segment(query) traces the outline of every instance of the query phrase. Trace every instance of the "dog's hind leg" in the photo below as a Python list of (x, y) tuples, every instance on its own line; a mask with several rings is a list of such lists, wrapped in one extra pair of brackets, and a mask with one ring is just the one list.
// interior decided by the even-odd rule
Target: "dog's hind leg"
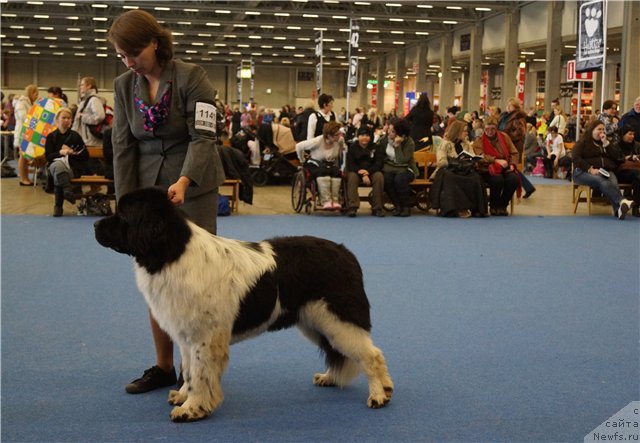
[(327, 339), (321, 334), (315, 330), (299, 325), (300, 331), (311, 341), (319, 347), (324, 354), (327, 370), (325, 373), (318, 373), (314, 375), (313, 382), (316, 386), (329, 387), (337, 386), (343, 387), (347, 385), (357, 377), (360, 372), (360, 368), (356, 362), (351, 359), (346, 357), (331, 346)]
[(388, 371), (385, 359), (380, 349), (373, 345), (369, 332), (353, 324), (342, 321), (328, 311), (322, 302), (308, 308), (305, 316), (307, 324), (313, 323), (321, 335), (325, 337), (330, 346), (349, 360), (357, 363), (368, 379), (369, 391), (368, 406), (372, 408), (379, 408), (384, 406), (390, 401), (394, 386)]
[(180, 406), (176, 406), (171, 413), (171, 420), (176, 421), (193, 421), (203, 419), (212, 413), (222, 402), (224, 397), (221, 386), (221, 377), (228, 364), (230, 336), (230, 332), (219, 332), (200, 342), (193, 345), (189, 353), (189, 383), (187, 387), (187, 400)]

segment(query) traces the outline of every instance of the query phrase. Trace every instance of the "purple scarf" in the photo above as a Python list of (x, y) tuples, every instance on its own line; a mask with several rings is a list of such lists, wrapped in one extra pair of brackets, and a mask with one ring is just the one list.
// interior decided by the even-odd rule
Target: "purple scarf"
[(169, 108), (171, 96), (172, 85), (172, 81), (167, 81), (167, 86), (159, 101), (152, 106), (146, 103), (137, 94), (139, 88), (138, 77), (136, 77), (136, 81), (134, 85), (134, 101), (137, 108), (143, 115), (144, 131), (156, 133), (155, 132), (167, 119), (169, 115)]

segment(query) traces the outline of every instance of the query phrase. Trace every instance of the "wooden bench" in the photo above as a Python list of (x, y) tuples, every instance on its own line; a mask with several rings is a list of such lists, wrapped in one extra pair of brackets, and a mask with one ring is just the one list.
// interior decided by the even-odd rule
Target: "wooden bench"
[[(577, 212), (579, 203), (586, 202), (587, 204), (588, 215), (591, 215), (591, 204), (596, 201), (603, 202), (601, 201), (609, 202), (605, 197), (592, 197), (593, 188), (587, 185), (581, 185), (573, 183), (572, 184), (573, 199), (572, 203), (574, 204), (573, 212), (574, 216)], [(632, 189), (631, 184), (619, 184), (619, 188), (621, 192), (627, 189)], [(584, 193), (584, 196), (581, 195)]]
[(220, 189), (220, 195), (224, 195), (229, 197), (230, 206), (232, 213), (238, 213), (239, 207), (240, 191), (240, 187), (241, 181), (238, 179), (226, 179), (220, 186), (220, 188), (232, 188), (230, 193), (225, 193)]
[[(115, 201), (116, 197), (114, 192), (109, 192), (109, 188), (113, 186), (113, 180), (107, 178), (103, 175), (83, 175), (79, 177), (71, 180), (71, 184), (79, 188), (79, 192), (75, 192), (74, 194), (76, 198), (88, 197), (94, 193), (93, 188), (96, 186), (107, 186), (107, 190), (106, 194), (109, 199)], [(103, 147), (97, 146), (99, 147), (91, 146), (86, 146), (89, 153), (89, 157), (100, 161), (104, 161)], [(82, 188), (83, 185), (90, 185), (91, 189), (85, 192)]]

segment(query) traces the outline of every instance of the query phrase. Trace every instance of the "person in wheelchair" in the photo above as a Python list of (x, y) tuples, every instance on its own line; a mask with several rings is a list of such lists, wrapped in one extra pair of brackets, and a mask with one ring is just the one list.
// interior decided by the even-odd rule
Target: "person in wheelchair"
[(360, 205), (360, 199), (358, 191), (358, 186), (371, 186), (373, 199), (372, 204), (372, 215), (379, 217), (384, 217), (383, 207), (384, 177), (382, 172), (382, 168), (385, 155), (381, 146), (372, 143), (373, 135), (371, 129), (361, 126), (357, 132), (357, 140), (352, 143), (348, 150), (347, 155), (346, 167), (347, 173), (347, 215), (350, 217), (356, 217), (358, 209)]
[[(345, 149), (345, 145), (342, 136), (340, 123), (333, 121), (329, 121), (323, 127), (322, 135), (300, 142), (296, 144), (296, 152), (300, 161), (309, 171), (312, 178), (316, 180), (320, 203), (323, 209), (341, 209), (340, 198), (341, 181), (340, 158)], [(305, 160), (305, 152), (309, 152), (309, 157)]]

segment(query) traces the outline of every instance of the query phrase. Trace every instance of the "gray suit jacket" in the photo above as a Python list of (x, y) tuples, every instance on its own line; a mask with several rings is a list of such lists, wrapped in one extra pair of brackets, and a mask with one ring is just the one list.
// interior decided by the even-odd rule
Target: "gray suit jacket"
[(169, 115), (166, 121), (156, 129), (155, 134), (144, 130), (142, 113), (137, 109), (134, 99), (135, 73), (130, 70), (116, 78), (114, 82), (115, 101), (112, 137), (116, 194), (118, 199), (127, 192), (144, 187), (173, 184), (180, 176), (187, 176), (192, 183), (185, 195), (185, 200), (215, 190), (225, 179), (224, 171), (217, 149), (215, 132), (195, 128), (195, 111), (197, 102), (213, 103), (215, 91), (203, 69), (196, 65), (176, 60), (169, 61), (163, 72), (157, 95), (152, 101), (148, 96), (148, 83), (142, 75), (138, 78), (137, 95), (147, 104), (156, 103), (164, 93), (168, 81), (172, 81), (172, 88)]

